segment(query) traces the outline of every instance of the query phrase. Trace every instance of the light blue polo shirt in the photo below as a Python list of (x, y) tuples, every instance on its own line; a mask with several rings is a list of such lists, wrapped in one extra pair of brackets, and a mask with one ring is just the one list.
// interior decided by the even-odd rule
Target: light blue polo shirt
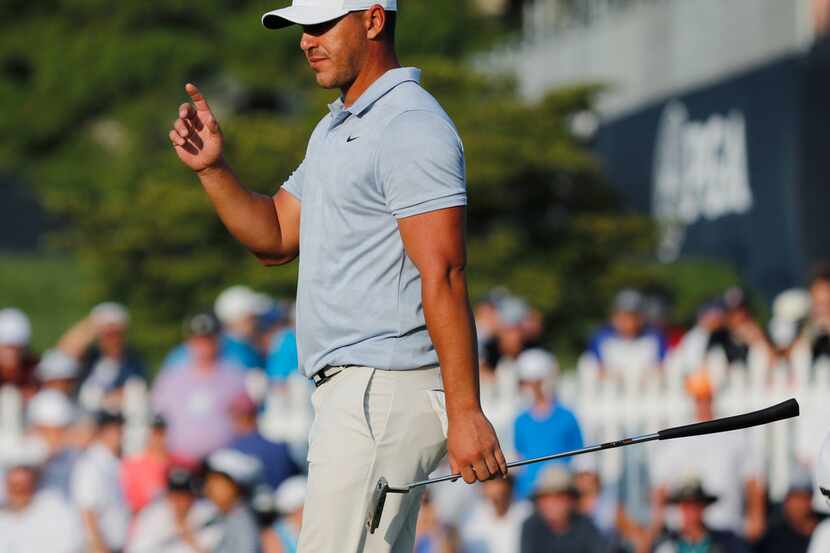
[(440, 209), (467, 205), (463, 144), (451, 120), (435, 99), (419, 85), (420, 70), (413, 68), (392, 69), (372, 84), (352, 106), (346, 109), (339, 98), (312, 133), (305, 159), (282, 187), (301, 202), (299, 277), (296, 316), (299, 363), (307, 377), (326, 366), (361, 365), (393, 370), (407, 370), (436, 364), (438, 359), (424, 322), (419, 272), (405, 252), (396, 220)]

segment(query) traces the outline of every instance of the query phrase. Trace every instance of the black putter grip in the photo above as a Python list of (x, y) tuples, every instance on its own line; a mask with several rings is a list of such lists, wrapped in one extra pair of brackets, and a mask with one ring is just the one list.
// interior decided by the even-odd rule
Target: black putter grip
[(723, 418), (666, 429), (658, 432), (659, 439), (663, 440), (717, 433), (743, 429), (766, 424), (798, 416), (799, 412), (799, 405), (795, 399), (790, 399), (779, 404), (757, 411), (745, 414)]

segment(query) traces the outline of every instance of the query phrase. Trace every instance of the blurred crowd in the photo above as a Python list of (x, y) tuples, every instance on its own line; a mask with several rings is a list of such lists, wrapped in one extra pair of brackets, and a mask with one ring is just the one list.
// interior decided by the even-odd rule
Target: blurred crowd
[[(253, 553), (295, 553), (305, 494), (306, 440), (312, 417), (309, 401), (315, 387), (299, 374), (292, 305), (237, 285), (219, 295), (212, 311), (191, 316), (184, 324), (185, 342), (173, 346), (151, 381), (142, 356), (129, 344), (130, 313), (118, 303), (102, 303), (65, 332), (56, 345), (39, 356), (30, 348), (32, 329), (26, 314), (12, 307), (0, 311), (0, 553), (105, 553), (128, 552)], [(763, 457), (753, 454), (747, 433), (729, 433), (626, 449), (620, 472), (610, 481), (591, 455), (526, 466), (503, 479), (472, 486), (441, 484), (426, 491), (417, 531), (416, 553), (654, 552), (659, 553), (817, 552), (830, 550), (812, 538), (824, 515), (815, 511), (812, 460), (794, 458), (784, 498), (772, 500)], [(635, 398), (670, 381), (680, 382), (694, 421), (719, 417), (717, 400), (726, 390), (752, 378), (772, 379), (783, 370), (785, 380), (809, 385), (830, 369), (830, 268), (819, 268), (805, 289), (784, 291), (772, 304), (769, 324), (762, 324), (743, 291), (735, 287), (701, 305), (689, 329), (674, 326), (665, 300), (634, 289), (620, 290), (610, 307), (608, 321), (589, 336), (572, 378), (589, 391), (600, 386)], [(579, 448), (599, 440), (583, 413), (591, 405), (573, 405), (563, 390), (564, 375), (554, 353), (543, 348), (544, 316), (524, 299), (499, 288), (474, 307), (479, 341), (482, 406), (496, 428), (507, 457), (519, 459)]]

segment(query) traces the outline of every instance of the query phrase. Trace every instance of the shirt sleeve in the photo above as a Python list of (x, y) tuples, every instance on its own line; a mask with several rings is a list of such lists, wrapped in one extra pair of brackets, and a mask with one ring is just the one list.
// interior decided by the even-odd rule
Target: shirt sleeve
[(377, 161), (377, 171), (388, 208), (397, 219), (446, 208), (467, 205), (465, 161), (463, 147), (459, 136), (449, 120), (434, 112), (419, 110), (404, 112), (391, 121), (384, 131)]
[(306, 163), (304, 160), (297, 169), (290, 175), (281, 188), (285, 190), (302, 202), (302, 192), (305, 174), (305, 167)]

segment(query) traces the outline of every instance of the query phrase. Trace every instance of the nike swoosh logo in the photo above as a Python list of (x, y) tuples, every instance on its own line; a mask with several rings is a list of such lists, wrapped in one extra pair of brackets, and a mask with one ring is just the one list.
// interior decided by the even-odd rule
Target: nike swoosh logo
[(355, 137), (349, 136), (347, 139), (347, 143), (353, 142), (354, 141), (358, 139), (360, 137)]

